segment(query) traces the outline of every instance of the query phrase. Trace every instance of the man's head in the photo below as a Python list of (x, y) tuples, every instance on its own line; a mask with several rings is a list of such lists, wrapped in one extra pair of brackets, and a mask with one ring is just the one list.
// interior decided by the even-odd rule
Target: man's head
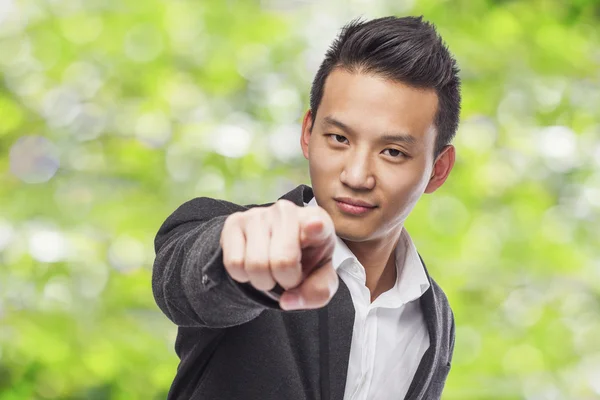
[[(352, 22), (344, 28), (329, 50), (315, 77), (312, 88), (310, 109), (304, 119), (301, 143), (305, 157), (309, 160), (311, 181), (317, 202), (332, 216), (339, 236), (352, 241), (362, 241), (387, 236), (398, 231), (404, 221), (422, 194), (433, 192), (444, 183), (454, 163), (454, 148), (450, 143), (457, 129), (460, 109), (460, 83), (455, 61), (432, 26), (418, 18), (403, 18), (387, 17), (366, 22)], [(377, 207), (360, 216), (353, 216), (341, 210), (334, 198), (348, 197), (369, 202)]]

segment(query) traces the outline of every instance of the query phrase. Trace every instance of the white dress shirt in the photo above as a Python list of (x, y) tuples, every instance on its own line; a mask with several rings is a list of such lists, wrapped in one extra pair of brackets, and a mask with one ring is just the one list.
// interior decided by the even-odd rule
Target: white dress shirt
[[(332, 262), (339, 276), (347, 286), (351, 295), (355, 310), (355, 314), (344, 400), (395, 400), (404, 399), (423, 355), (430, 345), (428, 332), (418, 299), (430, 286), (425, 271), (412, 240), (403, 227), (396, 251), (396, 260), (397, 278), (394, 286), (371, 303), (370, 291), (366, 286), (366, 278), (365, 269), (343, 241), (337, 236)], [(315, 197), (305, 206), (317, 206)]]

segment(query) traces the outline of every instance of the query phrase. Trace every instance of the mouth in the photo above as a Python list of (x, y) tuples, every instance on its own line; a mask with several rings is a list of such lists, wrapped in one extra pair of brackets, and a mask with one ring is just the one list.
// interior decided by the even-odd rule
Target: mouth
[(334, 198), (339, 209), (343, 212), (347, 214), (354, 215), (362, 215), (367, 213), (371, 211), (377, 207), (377, 206), (365, 201), (349, 198), (343, 197)]

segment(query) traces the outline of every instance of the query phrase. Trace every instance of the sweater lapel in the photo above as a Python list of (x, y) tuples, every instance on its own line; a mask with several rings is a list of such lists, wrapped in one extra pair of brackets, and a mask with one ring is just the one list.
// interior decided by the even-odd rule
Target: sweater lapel
[(440, 364), (440, 350), (442, 337), (440, 331), (442, 324), (442, 316), (440, 311), (436, 305), (439, 303), (436, 298), (433, 288), (433, 284), (422, 259), (421, 258), (427, 276), (430, 281), (430, 288), (420, 297), (420, 304), (429, 333), (430, 345), (428, 349), (423, 356), (405, 398), (407, 400), (425, 400), (423, 396), (429, 386), (437, 365)]
[(327, 337), (320, 336), (321, 347), (328, 351), (328, 354), (321, 353), (319, 357), (326, 357), (329, 371), (329, 398), (322, 397), (322, 400), (342, 400), (343, 398), (346, 384), (351, 344), (355, 315), (355, 311), (349, 290), (341, 278), (339, 284), (338, 290), (327, 306), (319, 310), (320, 313), (325, 313), (327, 318)]

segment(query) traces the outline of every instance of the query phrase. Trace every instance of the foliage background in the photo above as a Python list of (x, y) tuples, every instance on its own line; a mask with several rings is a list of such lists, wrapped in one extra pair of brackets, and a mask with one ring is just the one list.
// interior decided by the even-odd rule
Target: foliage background
[(211, 196), (241, 203), (272, 201), (299, 183), (310, 183), (298, 142), (302, 112), (308, 107), (309, 84), (329, 43), (344, 23), (357, 16), (422, 15), (436, 24), (462, 68), (464, 102), (461, 127), (457, 137), (458, 162), (447, 184), (434, 195), (424, 197), (407, 225), (430, 270), (447, 293), (455, 311), (458, 329), (455, 356), (443, 399), (600, 399), (600, 245), (597, 232), (600, 221), (600, 2), (589, 0), (557, 1), (428, 0), (228, 1), (206, 0), (0, 0), (0, 356), (0, 399), (164, 399), (178, 363), (173, 350), (175, 328), (155, 306), (150, 287), (154, 235), (162, 221), (179, 205), (194, 196)]

